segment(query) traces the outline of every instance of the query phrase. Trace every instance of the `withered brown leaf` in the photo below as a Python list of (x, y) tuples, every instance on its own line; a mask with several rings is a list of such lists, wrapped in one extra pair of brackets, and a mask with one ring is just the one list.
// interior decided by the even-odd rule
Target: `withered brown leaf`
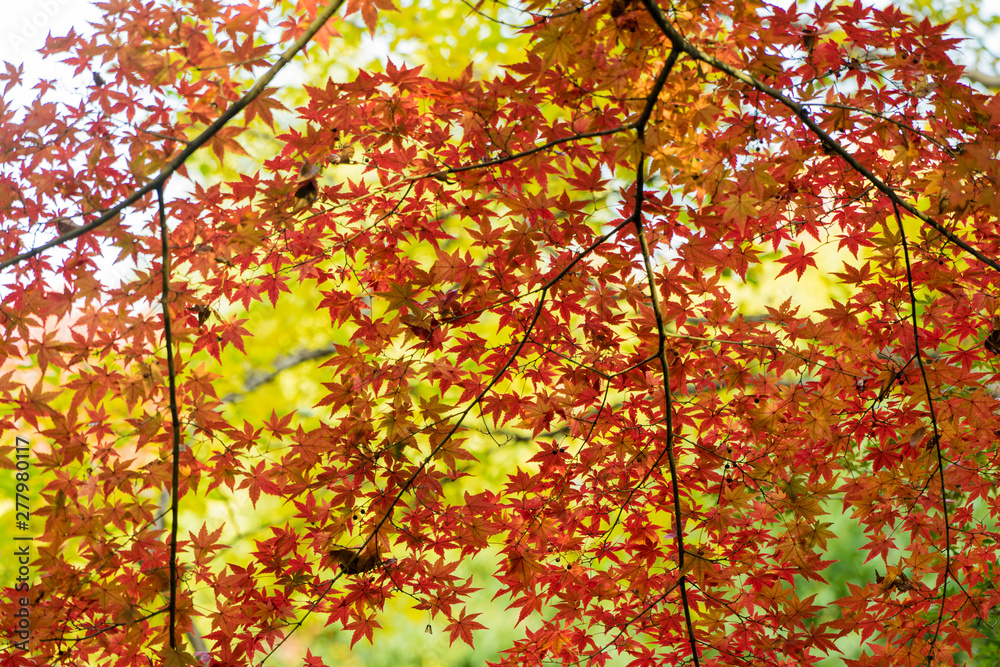
[(1000, 329), (993, 329), (984, 341), (985, 348), (990, 352), (994, 354), (1000, 354)]
[(333, 560), (340, 564), (341, 568), (345, 574), (353, 575), (368, 572), (373, 570), (378, 566), (379, 562), (377, 553), (374, 549), (370, 549), (363, 553), (360, 553), (353, 549), (340, 548), (331, 551), (330, 555)]

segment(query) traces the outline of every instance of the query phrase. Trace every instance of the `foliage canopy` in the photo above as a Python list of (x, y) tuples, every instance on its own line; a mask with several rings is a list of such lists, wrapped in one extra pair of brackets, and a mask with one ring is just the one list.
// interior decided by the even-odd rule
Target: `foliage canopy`
[[(32, 434), (39, 535), (29, 598), (34, 632), (30, 653), (10, 650), (9, 664), (257, 665), (316, 619), (370, 641), (388, 600), (403, 599), (442, 624), (450, 640), (472, 644), (484, 626), (468, 601), (477, 584), (458, 567), (480, 553), (496, 558), (497, 589), (526, 631), (499, 659), (504, 664), (752, 665), (813, 664), (844, 649), (846, 665), (947, 665), (970, 653), (978, 622), (997, 606), (997, 374), (1000, 349), (998, 147), (1000, 99), (965, 85), (942, 27), (853, 1), (798, 8), (738, 0), (576, 0), (451, 6), (372, 0), (285, 3), (116, 0), (92, 34), (50, 37), (46, 49), (89, 83), (69, 102), (43, 81), (31, 106), (0, 109), (0, 224), (3, 348), (0, 400), (6, 451), (15, 434)], [(838, 289), (821, 308), (802, 290), (758, 313), (742, 312), (731, 291), (767, 266), (805, 286), (827, 265)], [(849, 581), (838, 600), (824, 595), (833, 520), (847, 521), (865, 535), (860, 559), (875, 566), (871, 579)], [(268, 314), (286, 344), (253, 383), (233, 383), (233, 367)], [(305, 378), (292, 404), (251, 410), (241, 398), (287, 368)], [(281, 519), (244, 536), (227, 530), (220, 507), (265, 511)], [(7, 95), (25, 74), (9, 64), (0, 76)], [(9, 628), (20, 596), (11, 586), (1, 615)], [(290, 302), (320, 327), (280, 315)], [(452, 27), (424, 35), (422, 19)]]

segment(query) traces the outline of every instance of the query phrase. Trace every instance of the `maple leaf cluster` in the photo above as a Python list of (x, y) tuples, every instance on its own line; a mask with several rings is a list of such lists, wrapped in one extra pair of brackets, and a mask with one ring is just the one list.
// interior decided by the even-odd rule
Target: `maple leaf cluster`
[[(260, 664), (315, 619), (351, 633), (351, 642), (376, 641), (387, 600), (404, 598), (469, 646), (484, 627), (468, 600), (479, 584), (459, 568), (473, 557), (494, 558), (496, 587), (525, 632), (497, 658), (500, 664), (695, 665), (810, 664), (854, 644), (848, 665), (949, 665), (970, 653), (977, 623), (1000, 603), (988, 565), (997, 559), (997, 429), (1000, 249), (1000, 99), (967, 86), (943, 27), (857, 2), (812, 7), (716, 0), (659, 5), (656, 0), (532, 1), (513, 8), (480, 3), (472, 20), (512, 22), (526, 45), (507, 66), (446, 69), (440, 63), (343, 66), (287, 94), (272, 85), (280, 69), (296, 59), (336, 59), (339, 47), (404, 13), (388, 0), (283, 3), (145, 3), (119, 0), (91, 34), (50, 37), (45, 50), (92, 80), (76, 105), (57, 100), (45, 81), (23, 111), (0, 107), (0, 237), (3, 277), (0, 449), (31, 431), (41, 530), (31, 587), (32, 652), (9, 651), (24, 664)], [(278, 306), (306, 294), (331, 333), (316, 352), (296, 352), (265, 378), (304, 364), (318, 392), (308, 414), (278, 407), (268, 416), (244, 413), (217, 390), (229, 355), (248, 353), (252, 315)], [(834, 520), (864, 534), (861, 560), (877, 566), (832, 602), (827, 580)], [(231, 544), (220, 521), (189, 509), (239, 500), (257, 509), (287, 507), (286, 519)], [(750, 313), (733, 297), (734, 286), (770, 271), (797, 286), (790, 297)], [(821, 308), (808, 298), (822, 279), (835, 286)], [(23, 69), (6, 65), (5, 93), (22, 86)], [(3, 627), (13, 627), (14, 603), (0, 608)]]

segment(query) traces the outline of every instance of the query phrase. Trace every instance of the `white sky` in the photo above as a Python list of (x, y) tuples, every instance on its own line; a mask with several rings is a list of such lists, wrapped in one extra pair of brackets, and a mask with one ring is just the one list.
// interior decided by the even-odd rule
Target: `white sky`
[(85, 29), (87, 21), (99, 18), (101, 12), (86, 0), (0, 0), (0, 8), (3, 14), (3, 21), (0, 25), (0, 60), (15, 64), (25, 63), (25, 75), (40, 69), (41, 59), (36, 50), (42, 47), (49, 32), (56, 36), (63, 36), (75, 25), (79, 32)]

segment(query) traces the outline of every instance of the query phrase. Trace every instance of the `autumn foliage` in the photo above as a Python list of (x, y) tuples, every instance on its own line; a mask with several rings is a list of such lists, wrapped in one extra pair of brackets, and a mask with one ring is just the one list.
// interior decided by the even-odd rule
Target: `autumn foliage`
[[(6, 461), (16, 434), (32, 439), (37, 500), (31, 651), (5, 651), (9, 664), (255, 666), (317, 619), (358, 642), (372, 640), (387, 601), (402, 598), (470, 646), (484, 626), (467, 598), (479, 585), (459, 569), (476, 554), (495, 559), (499, 598), (526, 630), (498, 659), (505, 665), (807, 665), (829, 655), (851, 665), (949, 665), (970, 651), (978, 623), (997, 605), (997, 356), (1000, 352), (999, 99), (966, 86), (943, 28), (857, 2), (820, 5), (808, 12), (762, 2), (622, 0), (544, 2), (466, 7), (470, 21), (504, 20), (527, 47), (503, 67), (471, 64), (454, 77), (389, 54), (383, 64), (309, 80), (292, 94), (272, 81), (287, 63), (334, 63), (349, 27), (377, 34), (401, 12), (388, 0), (281, 3), (119, 1), (102, 4), (107, 16), (92, 34), (49, 38), (46, 52), (70, 64), (83, 82), (69, 102), (43, 81), (24, 110), (5, 102), (0, 115), (0, 227), (3, 345), (0, 394)], [(325, 348), (295, 361), (321, 388), (310, 415), (287, 409), (242, 417), (217, 389), (226, 355), (249, 344), (248, 311), (277, 307), (292, 294), (309, 294), (330, 324)], [(823, 308), (807, 309), (800, 293), (758, 312), (743, 312), (731, 291), (770, 265), (802, 282), (821, 272), (837, 286)], [(830, 602), (800, 592), (825, 581), (833, 519), (845, 515), (866, 537), (857, 560), (874, 564), (877, 577), (847, 581), (848, 594)], [(288, 510), (268, 531), (232, 543), (218, 517), (184, 513), (239, 498)], [(493, 482), (485, 472), (507, 448), (520, 457)], [(22, 86), (23, 71), (9, 64), (0, 79), (6, 93)], [(3, 627), (12, 626), (13, 583), (6, 588)]]

